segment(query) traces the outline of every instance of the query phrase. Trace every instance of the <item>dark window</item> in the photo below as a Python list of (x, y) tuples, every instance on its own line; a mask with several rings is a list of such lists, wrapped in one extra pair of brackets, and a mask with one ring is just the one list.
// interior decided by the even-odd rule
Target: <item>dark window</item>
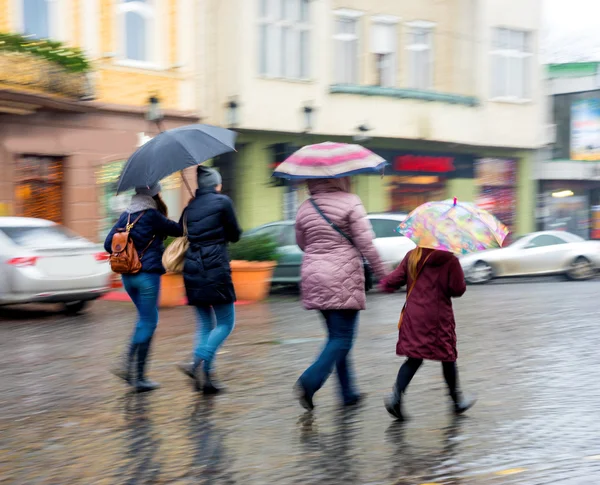
[(534, 238), (527, 246), (530, 247), (543, 247), (562, 244), (566, 244), (566, 241), (558, 237), (551, 235), (541, 235)]
[(397, 237), (401, 236), (397, 231), (400, 221), (395, 220), (381, 219), (370, 219), (371, 224), (376, 238)]
[(296, 243), (295, 227), (292, 225), (288, 225), (283, 228), (281, 239), (281, 246), (290, 246), (298, 244)]

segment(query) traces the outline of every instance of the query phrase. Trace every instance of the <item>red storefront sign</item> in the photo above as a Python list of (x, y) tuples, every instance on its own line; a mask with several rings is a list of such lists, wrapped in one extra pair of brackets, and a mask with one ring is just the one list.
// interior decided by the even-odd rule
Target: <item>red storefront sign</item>
[(393, 165), (394, 171), (403, 172), (416, 172), (439, 173), (444, 173), (451, 172), (455, 170), (453, 157), (422, 155), (414, 155), (408, 154), (395, 157)]

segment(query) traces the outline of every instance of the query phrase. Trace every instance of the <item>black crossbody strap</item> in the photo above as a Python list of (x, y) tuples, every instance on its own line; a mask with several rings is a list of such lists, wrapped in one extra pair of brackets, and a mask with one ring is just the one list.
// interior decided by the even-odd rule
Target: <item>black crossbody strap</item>
[(351, 237), (339, 228), (336, 224), (331, 221), (311, 197), (309, 200), (315, 209), (324, 220), (335, 230), (347, 240), (355, 247), (356, 247)]

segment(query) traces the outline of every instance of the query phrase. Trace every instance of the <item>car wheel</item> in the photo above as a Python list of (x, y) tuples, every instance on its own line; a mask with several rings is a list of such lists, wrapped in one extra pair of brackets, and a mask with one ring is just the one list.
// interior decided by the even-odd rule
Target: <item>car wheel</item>
[(467, 282), (471, 284), (483, 284), (487, 283), (492, 280), (493, 276), (493, 271), (491, 266), (487, 263), (483, 261), (479, 261), (474, 264), (472, 268), (469, 272), (466, 278)]
[(79, 314), (88, 307), (89, 303), (88, 301), (76, 301), (74, 302), (66, 302), (62, 305), (64, 305), (64, 311), (67, 315), (71, 315), (71, 316)]
[(582, 281), (587, 280), (593, 277), (595, 272), (594, 266), (587, 258), (583, 257), (577, 257), (571, 264), (566, 274), (568, 279), (574, 281)]

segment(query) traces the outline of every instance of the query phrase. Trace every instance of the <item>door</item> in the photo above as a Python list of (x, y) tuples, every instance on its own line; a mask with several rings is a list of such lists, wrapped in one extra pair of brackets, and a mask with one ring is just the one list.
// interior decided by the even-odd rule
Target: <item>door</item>
[(17, 216), (38, 218), (52, 221), (61, 224), (63, 220), (63, 159), (58, 157), (22, 156), (17, 161), (15, 175), (15, 212)]
[(521, 274), (539, 274), (552, 273), (560, 271), (563, 265), (564, 257), (569, 250), (569, 246), (566, 240), (560, 237), (549, 234), (543, 234), (534, 237), (525, 245), (520, 255), (520, 264)]

